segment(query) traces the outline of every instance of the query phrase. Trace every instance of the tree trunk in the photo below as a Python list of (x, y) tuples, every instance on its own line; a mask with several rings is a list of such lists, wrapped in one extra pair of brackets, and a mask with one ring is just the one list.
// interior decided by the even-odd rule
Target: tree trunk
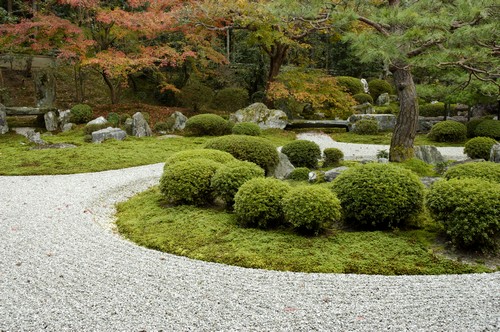
[[(267, 53), (270, 57), (270, 66), (267, 80), (265, 89), (266, 93), (269, 90), (271, 83), (275, 81), (276, 77), (279, 73), (282, 65), (283, 64), (288, 52), (289, 46), (278, 43), (272, 46), (271, 51)], [(266, 96), (263, 102), (270, 108), (274, 108), (274, 103)]]
[(9, 16), (12, 16), (13, 12), (13, 0), (7, 0), (7, 12)]
[(116, 104), (118, 98), (116, 89), (108, 75), (103, 71), (102, 70), (101, 74), (105, 82), (109, 89), (110, 93), (110, 98), (111, 104)]
[(410, 68), (407, 64), (397, 64), (390, 67), (394, 79), (400, 104), (400, 111), (397, 117), (396, 123), (390, 146), (390, 161), (397, 162), (401, 162), (414, 157), (414, 141), (416, 134), (418, 123), (418, 108), (417, 95)]

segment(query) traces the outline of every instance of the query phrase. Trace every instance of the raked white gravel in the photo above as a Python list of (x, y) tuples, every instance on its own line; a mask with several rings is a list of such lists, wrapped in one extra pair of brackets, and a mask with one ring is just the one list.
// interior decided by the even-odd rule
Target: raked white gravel
[(498, 331), (500, 327), (500, 273), (461, 275), (419, 276), (382, 276), (293, 273), (248, 269), (187, 259), (143, 248), (123, 239), (112, 231), (114, 204), (158, 182), (163, 164), (94, 173), (56, 176), (0, 177), (0, 331), (330, 331)]

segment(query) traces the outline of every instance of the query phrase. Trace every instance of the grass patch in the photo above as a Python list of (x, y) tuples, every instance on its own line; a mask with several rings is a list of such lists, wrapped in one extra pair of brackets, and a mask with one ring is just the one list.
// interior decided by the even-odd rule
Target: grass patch
[(143, 246), (174, 254), (202, 260), (246, 267), (287, 271), (333, 273), (349, 273), (395, 275), (472, 273), (492, 271), (481, 265), (470, 266), (440, 257), (433, 252), (430, 245), (437, 236), (437, 231), (430, 226), (422, 230), (385, 232), (353, 232), (337, 230), (330, 230), (328, 234), (317, 237), (304, 237), (287, 230), (274, 230), (268, 231), (238, 227), (233, 214), (220, 210), (187, 206), (168, 207), (156, 187), (134, 197), (129, 201), (118, 204), (117, 222), (118, 230), (127, 238)]

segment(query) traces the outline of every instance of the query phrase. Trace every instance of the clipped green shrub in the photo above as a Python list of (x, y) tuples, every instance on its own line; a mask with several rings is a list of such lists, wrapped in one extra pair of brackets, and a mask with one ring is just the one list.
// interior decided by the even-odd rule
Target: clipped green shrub
[(431, 103), (427, 104), (419, 105), (419, 115), (422, 116), (427, 117), (431, 117), (444, 116), (445, 112), (445, 104), (441, 102), (436, 102), (438, 103)]
[(250, 122), (243, 122), (239, 123), (236, 123), (232, 128), (232, 133), (236, 135), (237, 135), (260, 136), (262, 131), (258, 124)]
[(194, 150), (185, 150), (177, 152), (170, 156), (165, 162), (164, 168), (168, 167), (168, 166), (179, 162), (188, 161), (196, 159), (206, 159), (214, 161), (223, 164), (225, 164), (236, 161), (236, 160), (230, 153), (223, 151), (212, 149), (198, 149)]
[(160, 190), (167, 200), (174, 204), (183, 204), (204, 205), (213, 202), (213, 193), (211, 185), (211, 180), (217, 170), (222, 164), (216, 162), (212, 160), (204, 159), (199, 158), (187, 161), (183, 161), (172, 164), (165, 167), (163, 174), (160, 180)]
[(84, 128), (84, 134), (86, 135), (90, 135), (94, 132), (108, 127), (111, 125), (108, 123), (104, 123), (106, 124), (94, 124), (86, 125)]
[(283, 223), (284, 217), (282, 206), (282, 199), (291, 188), (287, 183), (274, 178), (254, 178), (244, 183), (239, 189), (235, 196), (234, 212), (240, 224), (247, 227), (256, 227), (265, 229), (275, 227)]
[(306, 140), (296, 140), (286, 144), (282, 147), (281, 152), (286, 155), (289, 159), (293, 166), (298, 167), (317, 168), (318, 164), (318, 161), (321, 157), (321, 150), (319, 146), (314, 142)]
[(490, 156), (491, 149), (497, 142), (493, 138), (485, 137), (475, 137), (466, 142), (464, 148), (464, 152), (469, 158), (476, 159), (480, 159), (489, 160)]
[(354, 77), (346, 76), (339, 76), (334, 78), (337, 80), (337, 84), (345, 88), (346, 92), (351, 93), (349, 94), (354, 95), (359, 94), (364, 92), (364, 88), (362, 83), (361, 83), (360, 79)]
[(474, 118), (476, 119), (472, 119), (466, 124), (467, 130), (467, 137), (472, 138), (477, 136), (475, 133), (476, 127), (482, 122), (486, 120), (485, 118)]
[(230, 113), (230, 112), (234, 112), (245, 107), (248, 103), (249, 97), (248, 90), (241, 88), (224, 88), (217, 92), (213, 100), (213, 107), (218, 110)]
[(379, 96), (384, 93), (389, 93), (390, 95), (393, 91), (391, 84), (384, 80), (380, 79), (373, 79), (368, 83), (369, 91), (370, 95), (371, 95), (374, 101), (376, 101)]
[(500, 122), (499, 120), (495, 120), (485, 119), (485, 120), (479, 123), (476, 127), (474, 132), (475, 136), (489, 137), (491, 138), (500, 140)]
[(92, 118), (93, 116), (92, 109), (89, 105), (83, 104), (77, 104), (72, 107), (70, 111), (70, 122), (78, 124), (85, 123), (89, 122)]
[(190, 79), (186, 85), (181, 89), (178, 98), (183, 106), (191, 109), (196, 112), (206, 110), (212, 101), (214, 93), (212, 89), (208, 86), (196, 79)]
[(374, 101), (371, 95), (366, 93), (359, 93), (354, 95), (353, 96), (354, 100), (359, 104), (369, 103), (373, 105)]
[(262, 177), (266, 176), (264, 170), (257, 165), (251, 162), (237, 160), (223, 165), (217, 170), (212, 178), (211, 183), (212, 188), (215, 197), (221, 198), (225, 202), (227, 207), (232, 208), (234, 204), (234, 197), (240, 187), (247, 181), (253, 178)]
[(191, 117), (187, 120), (186, 124), (185, 129), (190, 135), (195, 136), (218, 136), (228, 134), (230, 131), (230, 127), (228, 121), (218, 115), (214, 114), (200, 114)]
[(424, 187), (417, 175), (410, 171), (397, 166), (387, 164), (369, 163), (361, 166), (350, 168), (340, 174), (333, 182), (333, 190), (337, 195), (341, 202), (347, 224), (354, 227), (362, 227), (376, 229), (384, 229), (405, 226), (410, 218), (418, 214), (423, 206)]
[(157, 132), (163, 131), (164, 132), (170, 132), (175, 124), (175, 119), (171, 117), (169, 117), (164, 120), (166, 121), (160, 121), (155, 124), (154, 129)]
[(120, 123), (120, 115), (114, 112), (110, 112), (107, 116), (107, 120), (113, 128), (114, 127), (119, 127)]
[(353, 132), (359, 135), (372, 135), (377, 134), (379, 129), (378, 127), (378, 123), (376, 120), (372, 119), (361, 119), (357, 121), (356, 121), (353, 127)]
[(265, 170), (266, 174), (270, 174), (275, 168), (279, 161), (278, 153), (275, 147), (266, 139), (258, 137), (241, 135), (228, 135), (212, 139), (206, 143), (205, 148), (210, 149), (214, 149), (228, 152), (236, 158), (240, 160), (253, 162)]
[(489, 180), (495, 182), (500, 183), (500, 164), (492, 162), (471, 162), (467, 163), (454, 166), (449, 168), (442, 176), (447, 179), (457, 178), (461, 179), (466, 178), (477, 178)]
[(324, 160), (323, 167), (338, 165), (341, 160), (343, 160), (344, 156), (343, 152), (339, 149), (335, 148), (325, 148), (323, 152), (324, 156)]
[(336, 222), (340, 221), (341, 215), (341, 207), (340, 202), (334, 193), (326, 188), (315, 186), (300, 186), (291, 189), (284, 197), (282, 202), (285, 218), (297, 231), (305, 233), (312, 233), (317, 234), (325, 229), (330, 227)]
[(299, 167), (294, 169), (293, 169), (287, 177), (287, 179), (297, 181), (308, 181), (309, 179), (309, 173), (311, 172), (309, 168), (305, 167)]
[(394, 165), (399, 166), (408, 169), (412, 171), (419, 176), (424, 177), (429, 177), (437, 175), (435, 173), (434, 166), (416, 158), (411, 158), (401, 162), (397, 163)]
[(428, 138), (434, 141), (439, 142), (458, 142), (462, 141), (466, 139), (467, 131), (466, 126), (458, 121), (448, 120), (437, 123), (433, 125), (428, 135)]
[(498, 248), (500, 236), (500, 184), (478, 179), (469, 179), (452, 179), (448, 181), (439, 181), (433, 184), (427, 196), (426, 205), (436, 221), (442, 223), (447, 234), (455, 245), (463, 248), (472, 249), (478, 249), (483, 251)]

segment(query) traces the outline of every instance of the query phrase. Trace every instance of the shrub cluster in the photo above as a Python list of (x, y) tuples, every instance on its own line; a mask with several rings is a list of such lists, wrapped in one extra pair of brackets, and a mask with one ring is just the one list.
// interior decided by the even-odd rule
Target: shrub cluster
[(343, 153), (340, 149), (334, 148), (325, 148), (323, 152), (324, 156), (324, 160), (323, 167), (333, 166), (338, 165), (340, 161), (344, 158), (344, 154)]
[(474, 118), (476, 119), (472, 119), (466, 124), (467, 130), (467, 137), (472, 138), (477, 136), (475, 133), (476, 128), (479, 124), (485, 120), (484, 118)]
[(185, 129), (190, 135), (197, 136), (217, 136), (224, 135), (230, 133), (230, 126), (229, 122), (220, 116), (215, 114), (200, 114), (192, 117), (187, 120), (186, 124)]
[(157, 133), (158, 132), (162, 131), (167, 132), (171, 131), (173, 127), (175, 124), (175, 119), (171, 117), (169, 117), (164, 121), (160, 121), (155, 124), (154, 129)]
[(424, 104), (419, 106), (419, 114), (420, 116), (431, 117), (444, 116), (445, 112), (445, 104), (441, 102), (436, 102), (438, 103), (434, 103)]
[(469, 157), (473, 159), (480, 159), (489, 160), (490, 156), (491, 149), (497, 142), (493, 138), (485, 137), (475, 137), (466, 142), (464, 148), (464, 153)]
[(275, 147), (267, 140), (263, 138), (243, 135), (228, 135), (212, 139), (207, 142), (205, 148), (210, 149), (214, 149), (228, 152), (236, 158), (240, 160), (253, 162), (265, 170), (266, 174), (270, 174), (275, 168), (279, 161), (278, 153)]
[(236, 160), (230, 153), (218, 150), (212, 149), (199, 149), (195, 150), (185, 150), (175, 153), (168, 158), (165, 162), (164, 168), (168, 167), (168, 166), (179, 162), (188, 161), (195, 159), (206, 159), (214, 161), (223, 164), (225, 164), (236, 161)]
[(234, 112), (245, 107), (248, 103), (249, 97), (248, 90), (241, 88), (224, 88), (216, 93), (212, 103), (214, 108), (221, 111), (228, 112)]
[(465, 140), (467, 135), (467, 129), (465, 125), (459, 122), (451, 120), (446, 120), (433, 125), (428, 135), (431, 140), (438, 142), (459, 142)]
[(373, 135), (378, 133), (378, 123), (376, 120), (372, 119), (361, 119), (357, 121), (356, 121), (353, 127), (353, 132), (360, 135)]
[(308, 181), (309, 179), (309, 177), (310, 169), (306, 167), (300, 167), (293, 169), (287, 177), (287, 179), (297, 181)]
[(114, 112), (110, 112), (107, 116), (106, 118), (110, 125), (114, 127), (119, 127), (120, 123), (120, 115)]
[(286, 221), (292, 225), (294, 229), (304, 233), (312, 233), (316, 234), (325, 229), (332, 226), (335, 222), (339, 222), (341, 218), (341, 207), (340, 202), (334, 193), (326, 188), (315, 186), (300, 186), (292, 189), (284, 196), (282, 204)]
[(474, 136), (490, 137), (491, 138), (495, 139), (500, 140), (500, 121), (498, 120), (485, 119), (485, 120), (480, 122), (476, 127), (474, 132)]
[(190, 79), (186, 85), (182, 88), (180, 93), (178, 97), (183, 106), (187, 107), (197, 112), (205, 110), (211, 102), (213, 98), (213, 90), (208, 86), (202, 83), (196, 79)]
[(282, 199), (291, 188), (287, 183), (274, 178), (254, 178), (244, 183), (237, 192), (234, 198), (234, 211), (238, 220), (242, 226), (255, 227), (267, 229), (283, 224), (284, 219), (284, 215), (282, 207)]
[(463, 248), (485, 250), (494, 249), (498, 247), (500, 236), (500, 184), (496, 183), (491, 183), (485, 180), (471, 179), (452, 179), (448, 181), (437, 181), (431, 188), (426, 200), (426, 205), (435, 219), (443, 224), (445, 230), (453, 243), (458, 246)]
[(366, 93), (359, 93), (354, 95), (353, 96), (354, 100), (359, 104), (369, 103), (373, 105), (374, 101), (371, 95)]
[(296, 140), (286, 144), (282, 147), (281, 152), (287, 156), (292, 164), (296, 167), (318, 168), (318, 161), (321, 157), (321, 150), (319, 146), (314, 142), (306, 140)]
[(260, 136), (262, 131), (258, 124), (250, 122), (242, 122), (240, 123), (236, 123), (232, 128), (232, 134), (238, 135), (259, 136)]
[(461, 164), (450, 168), (443, 174), (444, 178), (448, 179), (457, 178), (461, 179), (466, 178), (476, 178), (483, 179), (495, 182), (500, 183), (500, 164), (492, 162), (471, 162), (469, 163)]
[(393, 91), (391, 84), (384, 80), (380, 79), (373, 79), (368, 83), (370, 95), (371, 95), (374, 101), (376, 101), (379, 96), (384, 93), (389, 93), (390, 95)]
[(361, 83), (360, 79), (354, 77), (346, 76), (337, 76), (339, 77), (335, 77), (337, 81), (337, 84), (345, 88), (346, 92), (351, 93), (349, 94), (354, 95), (359, 94), (364, 92), (364, 88), (362, 83)]
[(409, 170), (388, 164), (371, 163), (349, 169), (341, 173), (333, 182), (333, 191), (337, 194), (345, 214), (346, 223), (351, 226), (378, 229), (405, 226), (411, 217), (419, 213), (423, 206), (424, 188), (418, 176)]
[(89, 105), (83, 104), (77, 104), (72, 107), (70, 111), (70, 122), (78, 124), (85, 123), (89, 122), (92, 118), (93, 116), (92, 109)]

